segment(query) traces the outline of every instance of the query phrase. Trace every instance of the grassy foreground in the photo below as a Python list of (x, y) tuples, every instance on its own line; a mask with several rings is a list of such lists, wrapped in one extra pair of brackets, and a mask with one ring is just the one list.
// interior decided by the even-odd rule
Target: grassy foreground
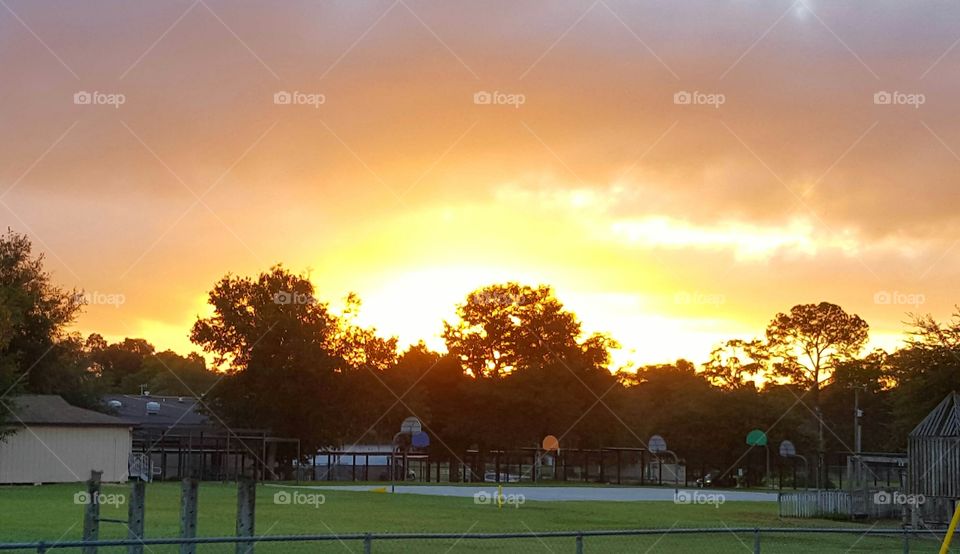
[[(318, 497), (303, 496), (289, 504), (275, 504), (274, 495), (285, 488), (258, 487), (257, 534), (271, 535), (382, 532), (411, 532), (470, 533), (569, 530), (707, 527), (851, 527), (857, 524), (820, 520), (778, 520), (775, 503), (729, 502), (718, 507), (699, 505), (677, 505), (670, 502), (527, 502), (514, 508), (474, 504), (473, 499), (326, 490), (322, 491), (300, 489), (303, 495), (323, 495), (321, 504)], [(78, 485), (0, 487), (0, 542), (77, 539), (81, 537), (83, 506), (74, 503), (74, 494), (83, 488)], [(752, 552), (753, 537), (725, 533), (713, 535), (662, 535), (642, 537), (585, 538), (585, 552)], [(574, 552), (574, 538), (541, 538), (518, 540), (444, 540), (374, 541), (373, 552)], [(763, 535), (762, 552), (818, 552), (903, 552), (900, 539), (865, 538), (859, 535)], [(231, 536), (235, 529), (236, 490), (233, 484), (201, 483), (199, 501), (199, 536)], [(147, 537), (177, 537), (179, 520), (179, 485), (172, 483), (155, 483), (147, 486)], [(256, 546), (257, 552), (364, 552), (360, 541), (321, 543), (263, 543)], [(124, 524), (102, 523), (101, 538), (122, 538), (127, 533)], [(101, 517), (126, 519), (126, 505), (101, 507)], [(937, 552), (937, 545), (932, 540), (912, 543), (911, 552)], [(198, 552), (233, 552), (233, 545), (200, 546)], [(126, 495), (129, 487), (104, 485), (103, 495)], [(148, 553), (175, 552), (176, 546), (151, 547)], [(123, 549), (113, 548), (102, 551), (119, 552)]]

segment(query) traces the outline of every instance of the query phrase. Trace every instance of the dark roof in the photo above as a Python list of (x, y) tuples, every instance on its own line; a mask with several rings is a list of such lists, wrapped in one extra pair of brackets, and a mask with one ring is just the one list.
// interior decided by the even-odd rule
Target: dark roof
[[(108, 395), (103, 398), (103, 403), (108, 404), (112, 401), (120, 402), (121, 406), (113, 409), (120, 418), (136, 422), (139, 427), (160, 427), (167, 428), (173, 426), (180, 428), (189, 427), (209, 427), (213, 424), (208, 417), (198, 412), (199, 403), (195, 398), (170, 396), (120, 395)], [(160, 406), (159, 412), (155, 414), (147, 414), (147, 402), (157, 402)]]
[(952, 392), (937, 405), (913, 430), (910, 434), (911, 437), (960, 437), (960, 395), (956, 392)]
[(14, 424), (64, 426), (133, 426), (132, 422), (98, 412), (81, 408), (71, 405), (58, 395), (21, 395), (13, 397), (12, 408), (14, 416), (8, 423)]

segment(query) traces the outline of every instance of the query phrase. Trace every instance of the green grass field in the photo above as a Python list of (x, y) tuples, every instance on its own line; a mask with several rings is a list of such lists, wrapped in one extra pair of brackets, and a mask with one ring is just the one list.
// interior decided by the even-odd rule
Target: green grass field
[[(472, 499), (327, 490), (302, 492), (324, 494), (322, 505), (276, 505), (273, 500), (277, 487), (258, 487), (257, 534), (271, 535), (382, 532), (411, 532), (472, 533), (612, 529), (710, 527), (867, 527), (871, 525), (821, 520), (778, 520), (775, 503), (729, 502), (720, 506), (678, 505), (671, 502), (528, 502), (515, 508), (476, 505)], [(0, 487), (0, 542), (76, 539), (81, 537), (83, 506), (74, 503), (74, 494), (83, 488), (77, 485)], [(665, 535), (638, 537), (586, 537), (584, 552), (752, 552), (753, 537), (726, 533), (697, 536)], [(516, 540), (444, 540), (376, 541), (372, 552), (574, 552), (574, 538), (544, 538)], [(848, 552), (902, 552), (901, 540), (848, 535), (783, 535), (762, 537), (762, 552), (814, 552), (821, 554)], [(233, 484), (201, 483), (199, 501), (199, 536), (227, 536), (235, 534), (236, 488)], [(179, 506), (179, 485), (172, 483), (158, 483), (147, 485), (147, 537), (178, 536)], [(257, 552), (364, 552), (360, 542), (333, 542), (325, 543), (264, 543), (257, 545)], [(127, 533), (123, 524), (102, 523), (101, 538), (122, 538)], [(102, 505), (101, 517), (125, 519), (127, 505), (117, 507)], [(914, 543), (910, 552), (936, 552), (938, 546), (933, 540)], [(233, 552), (233, 545), (200, 546), (199, 552)], [(128, 486), (104, 485), (102, 494), (127, 494)], [(176, 546), (153, 546), (147, 552), (175, 552)], [(101, 550), (120, 553), (119, 547)]]

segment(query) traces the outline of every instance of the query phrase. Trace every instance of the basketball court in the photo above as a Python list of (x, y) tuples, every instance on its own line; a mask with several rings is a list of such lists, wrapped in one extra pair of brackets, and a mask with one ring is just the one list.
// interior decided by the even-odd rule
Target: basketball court
[[(636, 487), (607, 487), (579, 486), (575, 487), (525, 486), (504, 486), (504, 494), (521, 495), (528, 501), (612, 501), (623, 502), (646, 501), (674, 501), (675, 490), (671, 488)], [(401, 494), (415, 494), (454, 497), (474, 497), (477, 493), (485, 492), (492, 495), (496, 493), (497, 485), (493, 483), (484, 485), (468, 486), (423, 485), (396, 485), (395, 492)], [(768, 502), (775, 502), (778, 496), (775, 492), (680, 488), (681, 491), (696, 491), (704, 494), (723, 495), (725, 502), (737, 501)], [(356, 491), (368, 491), (383, 490), (385, 486), (357, 485), (344, 485), (342, 486), (301, 486), (295, 488), (323, 490)], [(385, 489), (390, 490), (389, 483)]]

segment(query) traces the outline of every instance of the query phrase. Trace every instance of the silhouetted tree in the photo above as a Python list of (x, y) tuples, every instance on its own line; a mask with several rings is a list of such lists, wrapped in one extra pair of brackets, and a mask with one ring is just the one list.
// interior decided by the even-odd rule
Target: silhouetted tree
[(703, 372), (705, 377), (713, 384), (721, 388), (733, 390), (755, 385), (754, 379), (766, 373), (769, 356), (762, 341), (756, 340), (747, 341), (739, 339), (732, 339), (718, 346), (712, 351), (709, 361), (704, 364)]
[(206, 360), (196, 352), (183, 356), (168, 350), (147, 356), (143, 360), (140, 371), (125, 377), (120, 386), (121, 392), (132, 394), (138, 392), (142, 384), (154, 395), (201, 397), (224, 375), (206, 368)]
[(215, 285), (208, 298), (214, 312), (210, 317), (198, 319), (192, 330), (191, 339), (215, 357), (216, 363), (229, 373), (210, 393), (210, 408), (230, 425), (249, 428), (270, 428), (276, 435), (301, 438), (304, 452), (309, 452), (321, 446), (336, 444), (342, 437), (343, 423), (351, 414), (343, 412), (350, 400), (341, 396), (343, 372), (348, 369), (348, 362), (339, 355), (336, 342), (338, 323), (326, 304), (316, 300), (313, 286), (306, 277), (295, 275), (278, 265), (254, 279), (228, 275)]
[(947, 322), (938, 322), (928, 315), (912, 317), (909, 332), (910, 337), (906, 345), (888, 356), (885, 363), (886, 374), (896, 386), (891, 392), (894, 400), (895, 426), (893, 432), (899, 437), (904, 437), (951, 391), (960, 391), (960, 307)]
[(820, 388), (822, 383), (840, 362), (852, 359), (861, 351), (867, 340), (869, 326), (859, 316), (847, 313), (839, 306), (826, 302), (793, 306), (789, 313), (780, 313), (769, 324), (766, 330), (768, 351), (774, 361), (772, 368), (772, 375), (800, 385), (809, 392), (812, 409), (818, 422), (818, 483), (825, 483), (824, 443), (824, 425), (820, 403)]
[[(10, 393), (25, 392), (41, 394), (57, 394), (77, 405), (95, 407), (99, 406), (95, 381), (88, 372), (79, 337), (68, 332), (67, 328), (75, 319), (84, 303), (78, 291), (62, 289), (54, 284), (45, 268), (43, 254), (34, 256), (29, 238), (9, 230), (0, 237), (0, 384), (3, 388), (0, 394), (9, 400)], [(0, 420), (7, 409), (0, 404)]]
[(467, 369), (476, 377), (499, 377), (512, 371), (529, 367), (550, 365), (558, 361), (601, 367), (609, 365), (609, 347), (616, 347), (613, 340), (599, 333), (584, 338), (580, 323), (572, 312), (566, 311), (549, 286), (532, 287), (510, 282), (485, 287), (470, 293), (465, 302), (457, 307), (458, 322), (444, 322), (443, 337), (450, 353), (458, 357)]
[(130, 376), (140, 372), (143, 366), (144, 359), (154, 354), (154, 347), (144, 339), (135, 339), (127, 338), (120, 342), (109, 345), (100, 335), (94, 334), (88, 337), (85, 343), (89, 358), (92, 363), (91, 370), (97, 373), (103, 386), (108, 390), (114, 392), (135, 393), (139, 390), (124, 390), (120, 383)]

